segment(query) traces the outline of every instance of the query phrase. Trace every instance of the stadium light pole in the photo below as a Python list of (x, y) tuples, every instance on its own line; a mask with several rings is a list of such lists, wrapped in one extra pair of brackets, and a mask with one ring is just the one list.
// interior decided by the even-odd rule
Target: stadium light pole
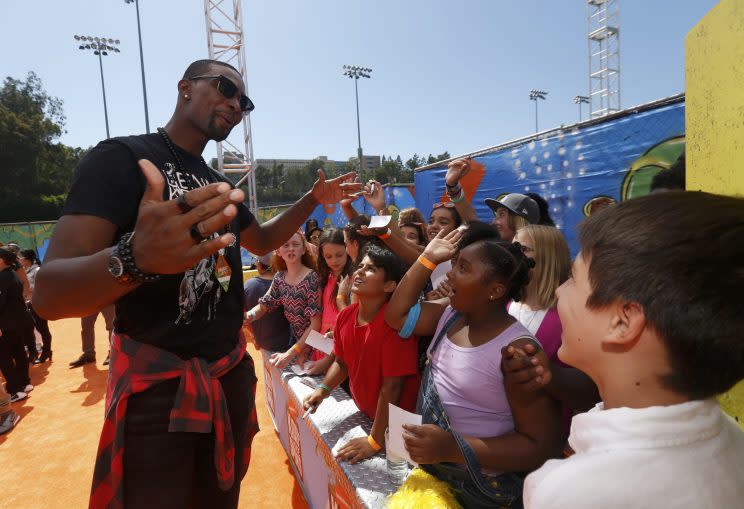
[(547, 91), (536, 90), (531, 90), (529, 95), (529, 99), (535, 102), (535, 132), (538, 133), (538, 100), (545, 100), (548, 93)]
[(92, 50), (94, 55), (98, 56), (101, 79), (103, 98), (105, 119), (107, 138), (110, 138), (110, 134), (105, 89), (105, 85), (102, 62), (102, 56), (106, 56), (110, 53), (118, 53), (121, 51), (116, 47), (121, 41), (109, 38), (97, 37), (74, 35), (74, 40), (80, 44), (79, 49), (84, 51), (88, 50)]
[(582, 118), (582, 109), (581, 105), (584, 104), (589, 104), (590, 100), (588, 96), (586, 96), (578, 95), (574, 97), (573, 102), (578, 105), (579, 118), (579, 122), (581, 122)]
[(146, 85), (144, 64), (143, 53), (143, 49), (141, 33), (140, 15), (139, 10), (138, 0), (123, 0), (128, 4), (134, 3), (136, 8), (137, 22), (139, 46), (141, 69), (141, 73), (143, 93), (144, 107), (146, 126), (146, 132), (150, 134), (149, 119), (148, 106), (147, 102)]
[(343, 75), (353, 79), (355, 84), (356, 108), (357, 120), (358, 144), (359, 177), (362, 178), (363, 168), (363, 154), (361, 145), (360, 128), (359, 103), (358, 96), (358, 78), (370, 78), (371, 68), (367, 68), (358, 66), (343, 65)]

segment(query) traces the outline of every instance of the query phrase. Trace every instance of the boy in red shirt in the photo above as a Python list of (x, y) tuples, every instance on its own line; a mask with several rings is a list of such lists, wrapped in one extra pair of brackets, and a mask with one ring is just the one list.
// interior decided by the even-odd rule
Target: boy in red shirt
[(374, 422), (369, 437), (352, 439), (339, 450), (337, 458), (355, 463), (372, 456), (381, 449), (388, 420), (388, 403), (392, 403), (410, 411), (414, 411), (420, 380), (417, 365), (417, 341), (415, 337), (404, 339), (384, 321), (384, 312), (389, 299), (406, 270), (398, 258), (388, 250), (375, 246), (369, 246), (358, 269), (353, 273), (351, 290), (357, 297), (357, 302), (347, 307), (339, 314), (334, 335), (334, 352), (336, 359), (329, 369), (323, 383), (304, 400), (304, 408), (315, 410), (325, 397), (348, 376), (350, 384), (351, 395), (358, 408)]

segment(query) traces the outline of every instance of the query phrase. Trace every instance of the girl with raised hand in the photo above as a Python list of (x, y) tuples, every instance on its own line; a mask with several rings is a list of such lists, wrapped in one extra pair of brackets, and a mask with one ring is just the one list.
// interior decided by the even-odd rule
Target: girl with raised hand
[[(431, 241), (397, 287), (386, 310), (385, 318), (389, 325), (404, 334), (435, 335), (427, 351), (428, 358), (416, 409), (423, 417), (423, 426), (405, 426), (403, 438), (410, 457), (429, 472), (452, 486), (463, 507), (516, 507), (520, 504), (523, 478), (521, 473), (538, 468), (546, 459), (559, 455), (561, 445), (558, 405), (543, 391), (527, 393), (505, 386), (500, 366), (502, 348), (509, 345), (520, 347), (537, 342), (528, 330), (507, 312), (507, 302), (519, 301), (529, 281), (529, 272), (532, 262), (522, 252), (520, 245), (501, 241), (495, 227), (478, 222), (471, 222), (466, 230), (459, 228), (446, 234), (443, 230)], [(449, 300), (419, 302), (418, 297), (432, 271), (437, 265), (452, 259), (454, 264), (447, 275), (452, 291)]]
[(315, 271), (315, 261), (309, 251), (304, 237), (299, 231), (277, 250), (272, 260), (272, 266), (276, 274), (269, 290), (259, 301), (257, 305), (246, 313), (246, 319), (250, 322), (258, 319), (268, 312), (281, 306), (289, 323), (292, 334), (288, 341), (289, 350), (282, 352), (277, 352), (271, 355), (270, 362), (279, 368), (284, 368), (296, 355), (303, 361), (310, 350), (305, 348), (305, 340), (311, 330), (321, 330), (321, 279)]
[[(353, 270), (354, 265), (346, 250), (343, 230), (338, 228), (331, 228), (324, 231), (319, 239), (318, 273), (322, 284), (322, 315), (320, 332), (332, 338), (339, 312), (345, 308), (350, 300), (350, 290), (349, 277)], [(315, 362), (307, 373), (314, 375), (325, 373), (334, 360), (334, 355), (326, 355), (317, 350), (313, 352), (312, 358)]]

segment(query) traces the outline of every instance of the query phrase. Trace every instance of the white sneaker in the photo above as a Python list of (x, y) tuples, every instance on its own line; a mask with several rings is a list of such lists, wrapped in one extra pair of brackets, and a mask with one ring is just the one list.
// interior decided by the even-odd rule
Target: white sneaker
[(28, 394), (32, 391), (33, 391), (34, 387), (32, 384), (28, 384), (24, 389), (23, 393), (24, 392)]
[(24, 399), (27, 397), (27, 393), (25, 392), (20, 391), (13, 394), (10, 397), (10, 401), (11, 403), (19, 401)]

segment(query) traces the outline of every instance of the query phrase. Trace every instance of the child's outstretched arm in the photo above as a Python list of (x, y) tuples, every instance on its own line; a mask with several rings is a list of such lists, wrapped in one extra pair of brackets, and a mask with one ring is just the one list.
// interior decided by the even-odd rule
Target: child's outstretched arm
[(422, 254), (406, 273), (396, 288), (389, 302), (385, 312), (385, 319), (388, 325), (399, 332), (404, 326), (413, 307), (420, 306), (420, 314), (413, 329), (413, 335), (430, 335), (434, 333), (439, 320), (447, 305), (447, 301), (434, 301), (418, 303), (419, 296), (436, 265), (452, 258), (456, 251), (458, 242), (462, 234), (462, 230), (456, 229), (446, 234), (443, 230), (429, 243)]
[(252, 323), (258, 320), (264, 316), (269, 310), (267, 306), (259, 303), (255, 306), (246, 312), (245, 317), (248, 323)]
[[(414, 264), (418, 256), (421, 254), (422, 248), (412, 245), (404, 239), (395, 221), (390, 221), (388, 226), (380, 228), (370, 228), (366, 226), (362, 226), (358, 233), (365, 236), (375, 236), (382, 240), (389, 249), (405, 263), (408, 265)], [(363, 195), (365, 199), (375, 211), (379, 215), (388, 215), (383, 186), (378, 181), (370, 181), (364, 187)]]
[(333, 363), (329, 369), (322, 383), (318, 384), (318, 388), (304, 399), (303, 406), (305, 410), (310, 409), (313, 414), (322, 401), (330, 394), (332, 390), (344, 381), (348, 375), (348, 370), (344, 362), (340, 357), (336, 357)]
[(388, 403), (398, 405), (406, 377), (384, 377), (378, 398), (375, 416), (369, 437), (356, 438), (351, 440), (338, 450), (336, 457), (354, 464), (372, 456), (384, 447), (384, 436), (388, 421), (389, 408)]
[(470, 170), (470, 159), (466, 158), (460, 158), (449, 163), (445, 178), (446, 191), (451, 201), (455, 204), (455, 208), (460, 216), (463, 222), (467, 223), (473, 221), (477, 221), (478, 217), (471, 203), (464, 194), (460, 181)]
[(282, 369), (296, 356), (301, 356), (305, 354), (305, 342), (311, 330), (319, 331), (321, 326), (321, 314), (317, 314), (310, 318), (310, 324), (295, 344), (286, 351), (282, 353), (274, 353), (270, 358), (270, 363)]

